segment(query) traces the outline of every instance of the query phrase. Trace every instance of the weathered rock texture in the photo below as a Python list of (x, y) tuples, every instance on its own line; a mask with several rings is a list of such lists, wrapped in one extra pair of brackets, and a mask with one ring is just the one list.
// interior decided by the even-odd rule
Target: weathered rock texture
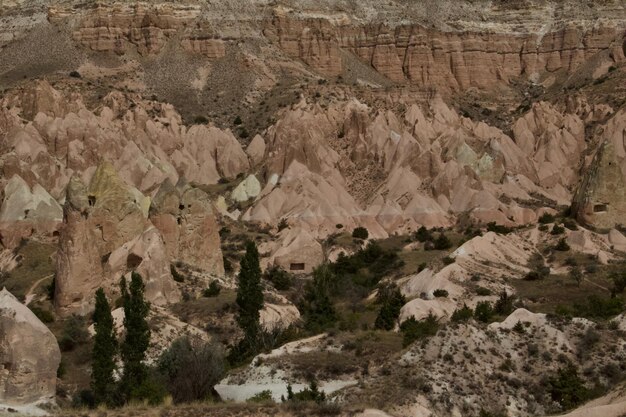
[(178, 300), (179, 294), (171, 275), (163, 241), (160, 235), (147, 219), (149, 199), (136, 190), (128, 186), (119, 178), (111, 164), (104, 163), (96, 170), (88, 187), (84, 186), (80, 179), (73, 176), (67, 190), (64, 224), (60, 234), (55, 292), (55, 306), (61, 314), (75, 313), (86, 314), (93, 306), (93, 295), (98, 287), (103, 287), (110, 294), (118, 293), (118, 284), (121, 276), (135, 270), (141, 274), (146, 286), (146, 298), (157, 305)]
[(38, 402), (54, 401), (56, 390), (56, 376), (61, 357), (60, 351), (55, 337), (45, 325), (25, 306), (4, 288), (0, 293), (0, 403), (11, 405), (21, 405)]
[(600, 138), (601, 142), (595, 154), (593, 161), (587, 171), (575, 200), (574, 209), (582, 222), (590, 226), (603, 230), (608, 230), (618, 225), (622, 226), (626, 225), (625, 215), (626, 211), (626, 111), (623, 110), (614, 115), (604, 128)]
[(164, 239), (168, 259), (182, 262), (205, 271), (209, 271), (216, 275), (224, 275), (223, 259), (218, 231), (218, 227), (209, 196), (200, 189), (185, 185), (174, 186), (167, 180), (160, 188), (154, 199), (150, 208), (150, 220), (160, 232)]

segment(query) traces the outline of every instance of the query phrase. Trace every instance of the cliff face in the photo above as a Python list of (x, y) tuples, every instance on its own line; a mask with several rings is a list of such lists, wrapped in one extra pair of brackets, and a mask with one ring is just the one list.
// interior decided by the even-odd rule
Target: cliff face
[(569, 74), (592, 57), (602, 52), (614, 62), (624, 61), (624, 35), (626, 12), (622, 6), (598, 5), (598, 19), (583, 17), (575, 20), (565, 11), (547, 7), (543, 12), (539, 6), (529, 4), (517, 12), (519, 25), (513, 25), (496, 5), (485, 4), (481, 15), (472, 15), (450, 18), (433, 27), (439, 15), (430, 20), (425, 16), (417, 23), (409, 23), (418, 6), (411, 6), (405, 19), (396, 9), (400, 6), (392, 3), (385, 12), (392, 18), (370, 17), (364, 20), (358, 14), (331, 9), (303, 12), (281, 6), (271, 7), (256, 0), (247, 11), (235, 14), (224, 5), (206, 9), (196, 3), (100, 3), (87, 10), (59, 7), (48, 8), (48, 20), (56, 25), (75, 21), (71, 37), (79, 44), (93, 51), (123, 53), (135, 50), (143, 56), (162, 53), (169, 42), (186, 52), (201, 55), (213, 60), (224, 57), (229, 46), (268, 44), (279, 48), (287, 57), (299, 60), (323, 76), (340, 76), (349, 69), (342, 56), (342, 51), (352, 54), (391, 81), (455, 91), (471, 88), (492, 89), (506, 84), (518, 77), (535, 81), (545, 75), (561, 71)]

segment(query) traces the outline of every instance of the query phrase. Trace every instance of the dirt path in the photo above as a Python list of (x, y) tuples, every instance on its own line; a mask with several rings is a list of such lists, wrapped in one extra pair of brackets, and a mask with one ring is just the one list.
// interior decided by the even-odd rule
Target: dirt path
[(54, 276), (54, 274), (50, 274), (42, 278), (37, 281), (30, 287), (25, 296), (25, 300), (24, 303), (25, 305), (29, 305), (32, 300), (33, 300), (35, 296), (34, 292), (35, 290), (39, 285), (39, 284), (45, 280)]

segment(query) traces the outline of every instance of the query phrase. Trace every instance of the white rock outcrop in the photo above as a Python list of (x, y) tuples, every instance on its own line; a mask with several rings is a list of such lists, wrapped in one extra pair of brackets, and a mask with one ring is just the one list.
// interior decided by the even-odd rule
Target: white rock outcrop
[(53, 401), (56, 388), (56, 376), (61, 357), (60, 351), (56, 339), (49, 329), (40, 321), (30, 309), (21, 303), (8, 290), (4, 289), (0, 292), (0, 402), (9, 405), (22, 405), (26, 404)]

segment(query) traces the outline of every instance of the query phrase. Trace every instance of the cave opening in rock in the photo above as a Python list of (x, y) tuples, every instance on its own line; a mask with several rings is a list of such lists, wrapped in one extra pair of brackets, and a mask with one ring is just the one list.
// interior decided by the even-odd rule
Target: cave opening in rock
[(593, 208), (594, 213), (608, 212), (608, 204), (595, 204)]
[(132, 253), (128, 255), (127, 260), (127, 269), (132, 270), (133, 270), (139, 266), (143, 260), (143, 258), (135, 254), (132, 254)]
[(295, 271), (300, 271), (305, 269), (305, 263), (291, 263), (290, 266), (290, 270)]

